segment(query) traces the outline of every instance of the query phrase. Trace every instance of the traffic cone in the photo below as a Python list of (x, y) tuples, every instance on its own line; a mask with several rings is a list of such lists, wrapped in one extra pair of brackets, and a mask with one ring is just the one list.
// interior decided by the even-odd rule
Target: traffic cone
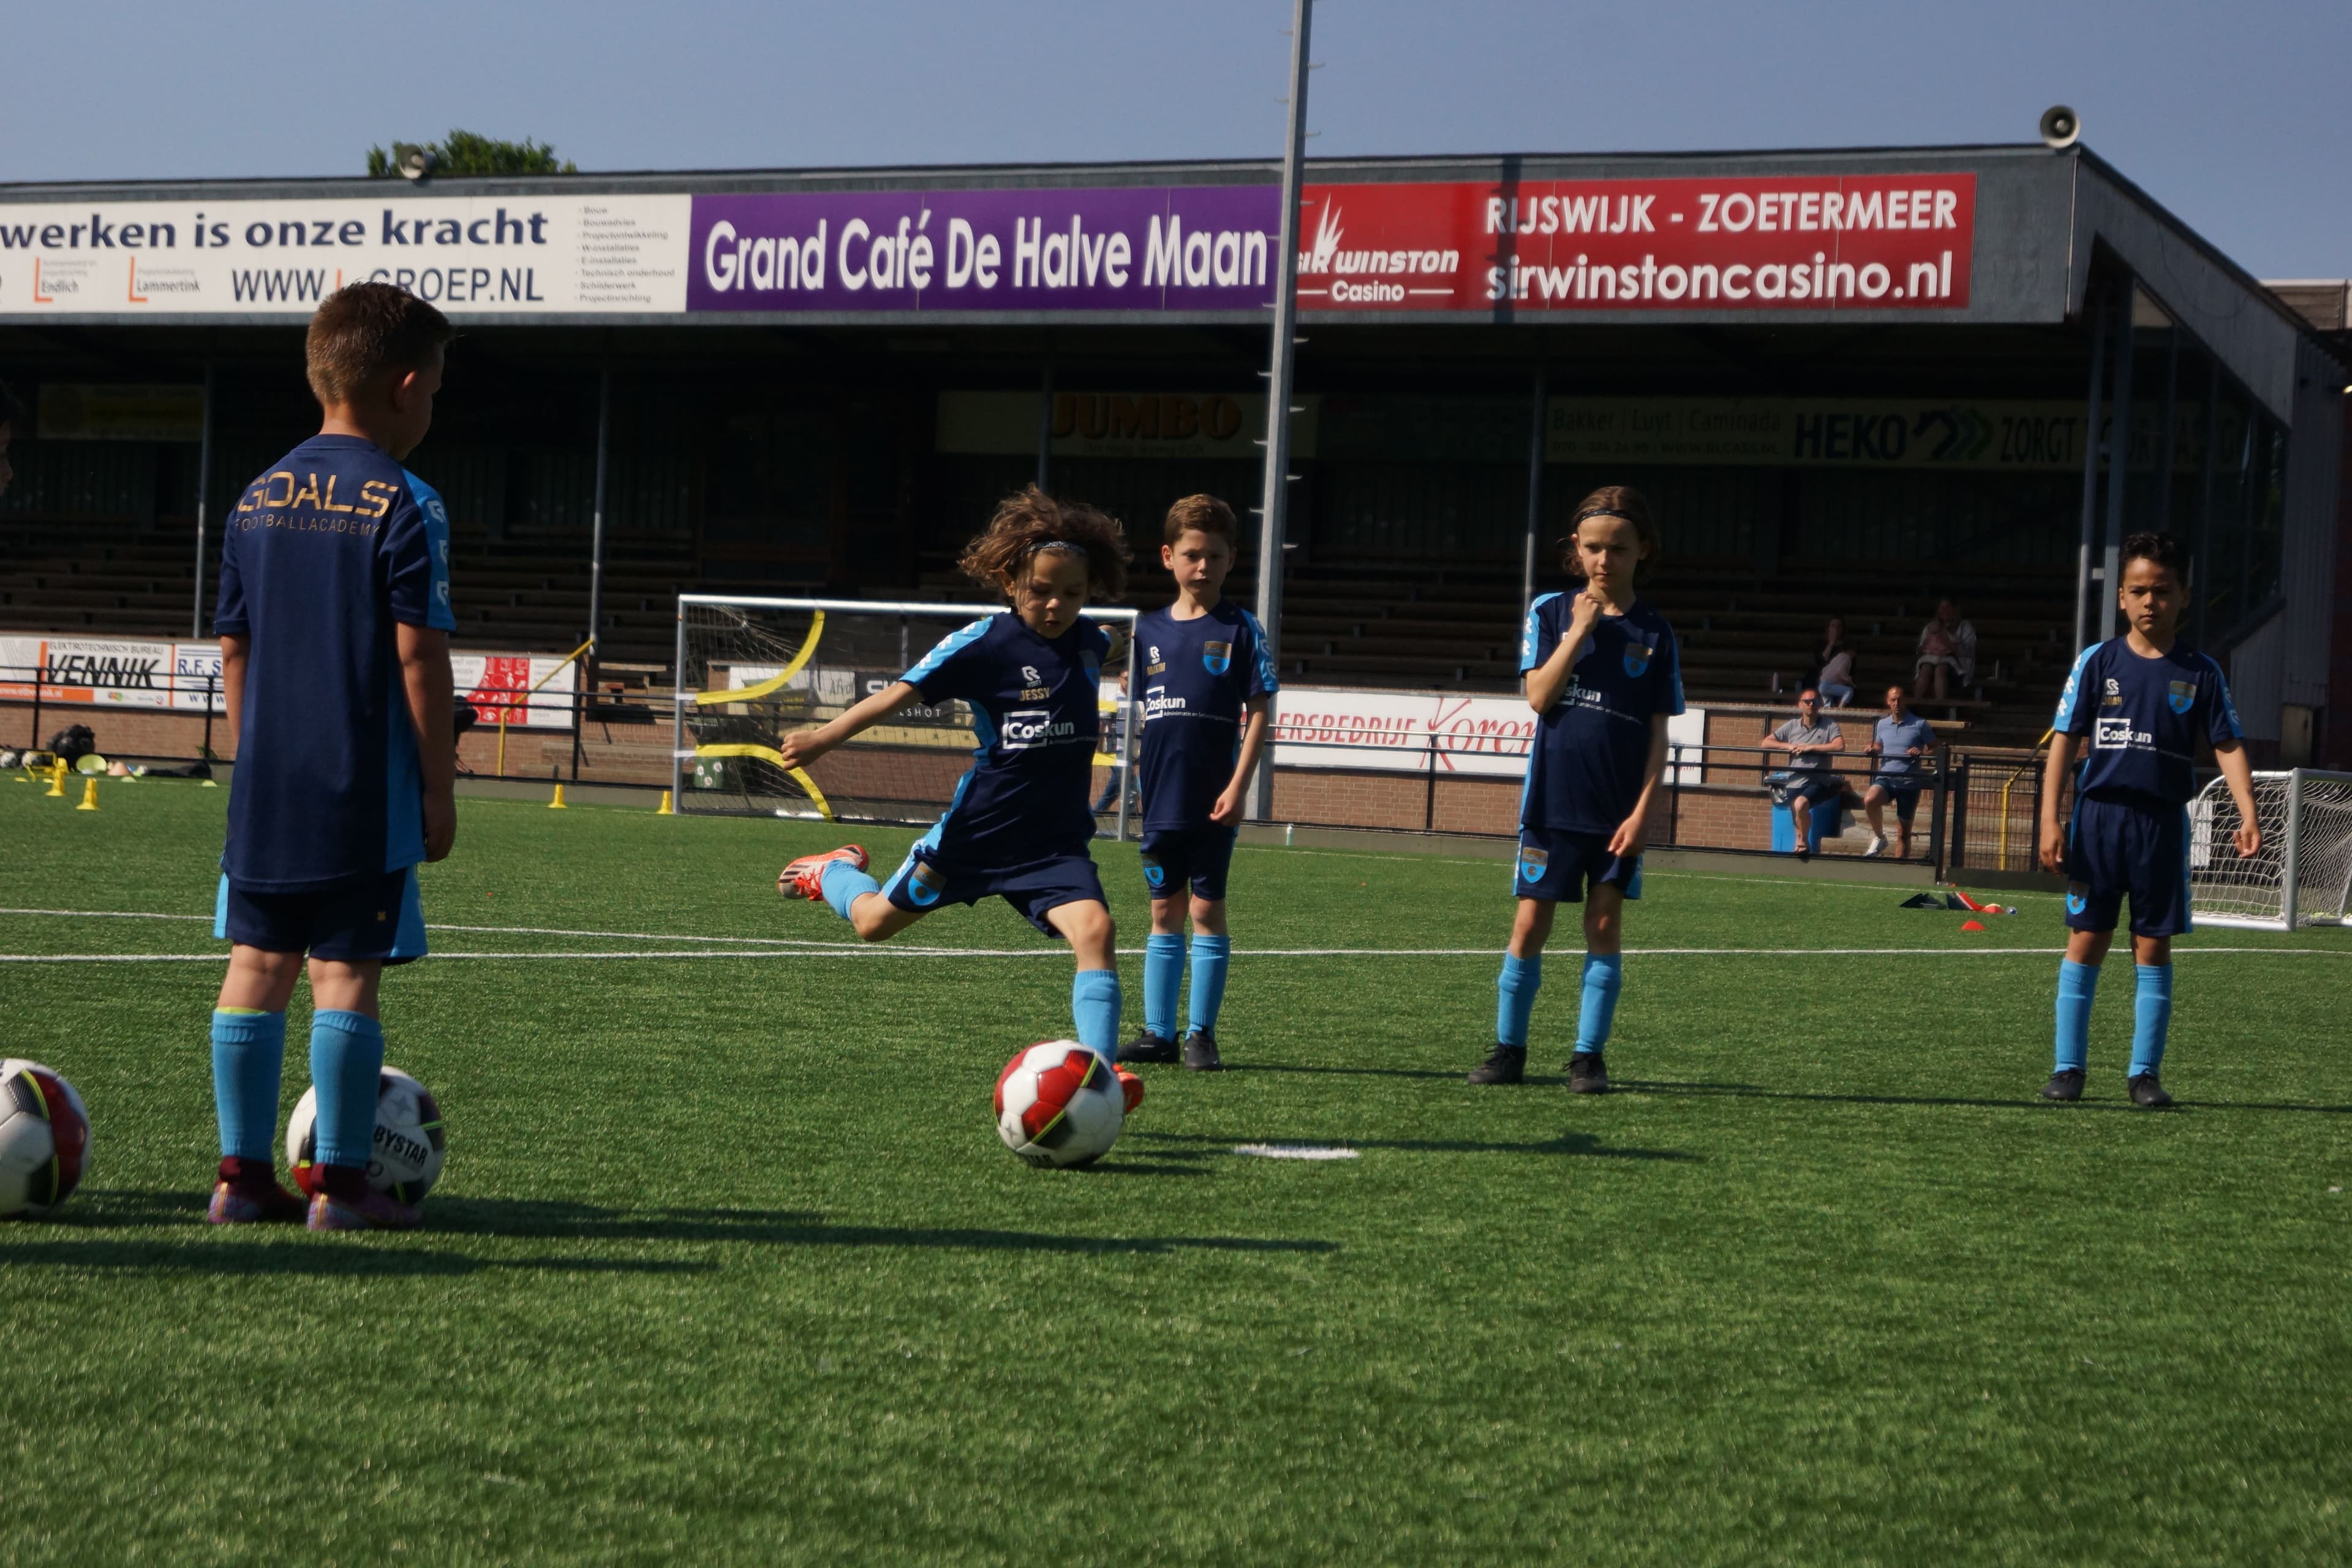
[(554, 784), (552, 798), (549, 804), (549, 809), (568, 809), (564, 796), (564, 785), (561, 781)]
[(93, 775), (85, 778), (85, 786), (82, 798), (75, 809), (79, 811), (95, 811), (100, 809), (98, 800), (98, 779)]
[(66, 771), (64, 763), (60, 761), (54, 763), (51, 769), (51, 779), (50, 787), (44, 798), (64, 798), (66, 795), (64, 784)]
[(671, 790), (665, 789), (662, 793), (656, 815), (675, 815)]
[(1983, 931), (1988, 929), (1982, 922), (1975, 920), (1971, 920), (1963, 923), (1960, 929), (1964, 931)]

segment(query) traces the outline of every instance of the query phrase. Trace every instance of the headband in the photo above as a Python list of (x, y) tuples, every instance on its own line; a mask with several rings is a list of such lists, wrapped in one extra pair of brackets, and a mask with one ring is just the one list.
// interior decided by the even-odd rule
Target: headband
[(1082, 545), (1066, 540), (1052, 539), (1039, 542), (1028, 546), (1023, 552), (1024, 557), (1049, 551), (1061, 551), (1084, 554), (1087, 552)]
[(1635, 520), (1621, 510), (1607, 507), (1594, 507), (1579, 511), (1571, 521), (1571, 529), (1586, 520), (1596, 517), (1612, 517), (1638, 524)]

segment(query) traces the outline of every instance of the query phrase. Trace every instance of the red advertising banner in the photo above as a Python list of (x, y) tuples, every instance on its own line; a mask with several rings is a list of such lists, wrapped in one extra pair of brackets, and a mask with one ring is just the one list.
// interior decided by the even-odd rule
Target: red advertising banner
[(1968, 305), (1976, 176), (1947, 174), (1311, 185), (1304, 190), (1297, 302), (1303, 310), (1648, 311), (1750, 310), (1949, 310)]

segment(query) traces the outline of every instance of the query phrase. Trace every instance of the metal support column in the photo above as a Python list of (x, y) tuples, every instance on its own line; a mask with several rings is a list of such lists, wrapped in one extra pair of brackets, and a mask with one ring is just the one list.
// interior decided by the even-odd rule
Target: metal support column
[[(1298, 225), (1307, 111), (1312, 0), (1294, 0), (1289, 122), (1286, 141), (1276, 241), (1276, 263), (1267, 386), (1267, 414), (1255, 611), (1271, 661), (1279, 668), (1285, 530), (1294, 364)], [(1269, 744), (1251, 784), (1247, 817), (1269, 821), (1274, 808), (1275, 749)]]
[(672, 792), (673, 812), (682, 815), (687, 809), (685, 763), (687, 757), (685, 714), (693, 699), (687, 670), (686, 605), (681, 601), (677, 605), (673, 672), (673, 701)]
[(2116, 307), (2116, 338), (2112, 400), (2113, 409), (2106, 514), (2101, 553), (2100, 641), (2110, 639), (2116, 634), (2121, 549), (2126, 527), (2134, 405), (2134, 366), (2136, 331), (2131, 321), (2137, 283), (2127, 281)]
[(584, 679), (593, 691), (601, 627), (601, 609), (606, 529), (608, 458), (612, 379), (612, 370), (608, 362), (600, 374), (593, 496), (592, 516), (592, 552), (587, 626), (584, 639), (592, 646), (585, 659)]
[(1547, 387), (1545, 373), (1539, 368), (1533, 380), (1528, 466), (1527, 519), (1523, 559), (1522, 622), (1534, 598), (1542, 511), (1542, 493), (1547, 413)]
[(213, 460), (213, 412), (215, 370), (212, 361), (206, 361), (200, 416), (200, 443), (195, 510), (194, 569), (191, 631), (191, 640), (202, 639), (204, 630), (205, 590), (207, 537), (207, 506), (212, 486)]
[(2102, 388), (2105, 369), (2108, 309), (2103, 301), (2093, 308), (2093, 343), (2088, 387), (2074, 637), (2074, 652), (2077, 658), (2088, 644), (2091, 611), (2092, 562), (2095, 541), (2102, 452), (2105, 444), (2102, 428)]

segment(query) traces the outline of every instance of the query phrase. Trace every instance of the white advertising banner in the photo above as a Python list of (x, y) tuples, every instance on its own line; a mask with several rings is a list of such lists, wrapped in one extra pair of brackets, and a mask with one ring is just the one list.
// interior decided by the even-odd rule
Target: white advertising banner
[(481, 313), (562, 314), (682, 312), (686, 302), (684, 249), (692, 203), (688, 195), (454, 195), (415, 194), (403, 184), (379, 199), (0, 204), (0, 315), (15, 318), (165, 315), (309, 315), (324, 297), (347, 283), (374, 279), (397, 284), (455, 316)]
[(503, 720), (509, 729), (570, 729), (580, 665), (563, 666), (562, 656), (522, 654), (471, 654), (452, 652), (456, 691), (476, 709), (478, 724), (494, 729)]
[[(1523, 777), (1537, 718), (1522, 698), (1286, 687), (1276, 697), (1269, 738), (1279, 747), (1276, 766), (1417, 773), (1434, 770), (1439, 776)], [(1669, 721), (1670, 742), (1696, 746), (1704, 742), (1704, 711), (1693, 710)]]

